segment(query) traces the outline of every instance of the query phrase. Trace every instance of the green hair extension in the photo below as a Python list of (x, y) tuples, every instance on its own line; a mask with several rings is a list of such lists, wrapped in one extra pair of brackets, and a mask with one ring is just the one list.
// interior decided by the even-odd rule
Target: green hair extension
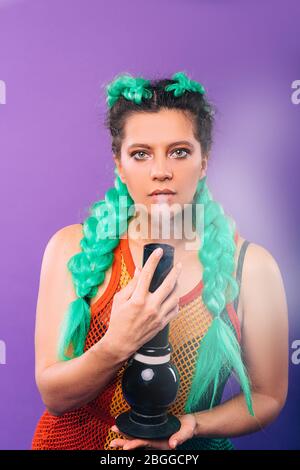
[(147, 88), (150, 84), (150, 81), (145, 79), (141, 77), (133, 78), (130, 74), (126, 73), (124, 74), (120, 74), (110, 83), (106, 86), (106, 90), (107, 96), (106, 101), (109, 108), (111, 108), (119, 98), (120, 96), (124, 96), (128, 100), (134, 101), (136, 104), (140, 104), (143, 98), (150, 99), (152, 96), (152, 91)]
[[(134, 202), (128, 192), (127, 187), (120, 179), (115, 167), (115, 187), (108, 190), (105, 195), (105, 199), (94, 203), (90, 209), (90, 215), (85, 221), (83, 226), (84, 238), (79, 242), (83, 251), (72, 256), (68, 262), (67, 266), (72, 275), (73, 281), (78, 298), (70, 303), (68, 310), (62, 322), (60, 332), (58, 344), (58, 356), (60, 360), (68, 360), (79, 356), (83, 353), (86, 338), (90, 325), (91, 316), (89, 303), (88, 299), (96, 295), (98, 288), (104, 281), (106, 272), (112, 264), (114, 259), (114, 249), (119, 243), (120, 235), (127, 231), (129, 221), (133, 214)], [(69, 346), (73, 347), (71, 358), (67, 353)]]
[(241, 348), (236, 336), (220, 315), (227, 303), (232, 302), (238, 293), (238, 285), (232, 274), (234, 270), (234, 255), (235, 251), (234, 234), (235, 223), (226, 217), (221, 205), (214, 201), (206, 185), (206, 176), (199, 182), (194, 202), (204, 205), (204, 228), (203, 245), (199, 252), (199, 258), (204, 266), (203, 279), (204, 288), (202, 294), (203, 302), (214, 317), (210, 326), (199, 346), (194, 375), (190, 392), (184, 409), (188, 413), (199, 410), (199, 403), (206, 398), (208, 390), (213, 387), (210, 409), (213, 405), (220, 381), (229, 375), (233, 370), (243, 389), (249, 413), (254, 416), (250, 389), (249, 378), (241, 357)]
[(176, 83), (170, 84), (165, 87), (166, 92), (167, 91), (173, 91), (175, 97), (176, 96), (177, 97), (182, 95), (185, 91), (198, 92), (201, 94), (205, 94), (205, 89), (202, 84), (196, 81), (190, 79), (185, 72), (178, 72), (174, 74), (173, 74), (171, 78), (172, 80), (176, 81)]

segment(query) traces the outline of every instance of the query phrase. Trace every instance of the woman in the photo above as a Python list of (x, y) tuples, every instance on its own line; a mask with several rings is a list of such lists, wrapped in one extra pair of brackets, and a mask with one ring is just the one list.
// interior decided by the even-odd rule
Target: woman
[[(158, 449), (234, 449), (230, 437), (255, 432), (276, 419), (285, 403), (288, 385), (288, 330), (286, 297), (279, 267), (270, 253), (263, 247), (245, 240), (236, 229), (232, 218), (226, 215), (221, 205), (213, 200), (206, 182), (207, 164), (212, 143), (213, 111), (202, 85), (192, 80), (183, 72), (178, 72), (170, 79), (150, 81), (124, 74), (117, 77), (106, 87), (109, 110), (106, 123), (111, 133), (116, 175), (115, 187), (108, 190), (104, 200), (94, 203), (85, 222), (64, 227), (54, 234), (47, 245), (43, 259), (37, 307), (35, 344), (36, 350), (36, 383), (47, 408), (38, 422), (32, 442), (32, 449), (133, 449), (147, 446)], [(171, 360), (180, 374), (180, 387), (175, 401), (168, 411), (180, 418), (181, 428), (167, 440), (134, 439), (121, 433), (115, 425), (115, 418), (130, 408), (122, 396), (121, 381), (128, 358), (169, 323), (169, 339), (173, 349)], [(142, 267), (143, 245), (153, 242), (171, 243), (175, 248), (174, 267), (159, 288), (154, 293), (149, 293), (149, 283), (159, 260), (154, 252)], [(222, 393), (231, 371), (241, 385), (241, 393), (221, 404)], [(192, 207), (189, 227), (193, 229), (192, 241), (182, 230), (182, 237), (176, 237), (174, 229), (182, 228), (186, 207)], [(153, 237), (153, 228), (161, 230), (160, 214), (167, 218), (173, 231), (166, 241), (158, 231)], [(154, 190), (172, 190), (172, 195), (150, 195)], [(200, 230), (197, 217), (199, 207), (203, 209), (203, 226)], [(139, 216), (141, 228), (136, 225)]]

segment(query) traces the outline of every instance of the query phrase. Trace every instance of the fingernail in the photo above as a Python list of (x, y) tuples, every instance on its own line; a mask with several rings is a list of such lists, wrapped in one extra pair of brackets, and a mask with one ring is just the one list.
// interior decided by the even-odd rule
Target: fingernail
[(172, 444), (172, 448), (175, 448), (177, 445), (177, 441), (173, 441)]
[(154, 251), (156, 251), (156, 256), (159, 257), (163, 252), (162, 248), (158, 248)]
[(110, 447), (115, 447), (116, 446), (114, 442), (113, 441), (110, 443)]
[(139, 273), (139, 268), (137, 267), (136, 266), (135, 271), (134, 275), (140, 274)]

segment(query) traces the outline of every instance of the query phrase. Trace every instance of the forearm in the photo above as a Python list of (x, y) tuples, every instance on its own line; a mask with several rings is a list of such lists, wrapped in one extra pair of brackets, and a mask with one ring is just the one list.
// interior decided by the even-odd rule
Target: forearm
[(275, 398), (252, 391), (252, 396), (253, 408), (255, 416), (251, 416), (248, 410), (243, 393), (237, 395), (231, 399), (209, 410), (193, 413), (196, 417), (197, 423), (195, 435), (201, 437), (209, 437), (213, 438), (232, 437), (248, 434), (258, 431), (276, 419), (280, 412), (282, 407)]
[(105, 336), (102, 339), (80, 356), (69, 360), (56, 363), (48, 368), (43, 372), (39, 387), (43, 401), (50, 412), (56, 415), (60, 415), (66, 412), (84, 405), (95, 398), (113, 378), (126, 360), (126, 356), (121, 356), (115, 348), (111, 347)]

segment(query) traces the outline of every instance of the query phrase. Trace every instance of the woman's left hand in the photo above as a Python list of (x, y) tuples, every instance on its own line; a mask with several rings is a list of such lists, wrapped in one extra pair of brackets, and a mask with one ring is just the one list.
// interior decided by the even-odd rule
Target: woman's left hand
[(115, 425), (111, 427), (112, 431), (119, 433), (126, 438), (124, 439), (115, 439), (111, 441), (110, 446), (113, 447), (121, 447), (125, 450), (129, 450), (145, 446), (161, 450), (166, 450), (175, 449), (177, 445), (181, 444), (188, 439), (192, 438), (194, 436), (196, 427), (196, 418), (194, 414), (186, 414), (178, 417), (181, 423), (181, 427), (177, 432), (173, 434), (167, 439), (156, 440), (150, 439), (139, 439), (131, 437), (119, 431), (118, 427)]

